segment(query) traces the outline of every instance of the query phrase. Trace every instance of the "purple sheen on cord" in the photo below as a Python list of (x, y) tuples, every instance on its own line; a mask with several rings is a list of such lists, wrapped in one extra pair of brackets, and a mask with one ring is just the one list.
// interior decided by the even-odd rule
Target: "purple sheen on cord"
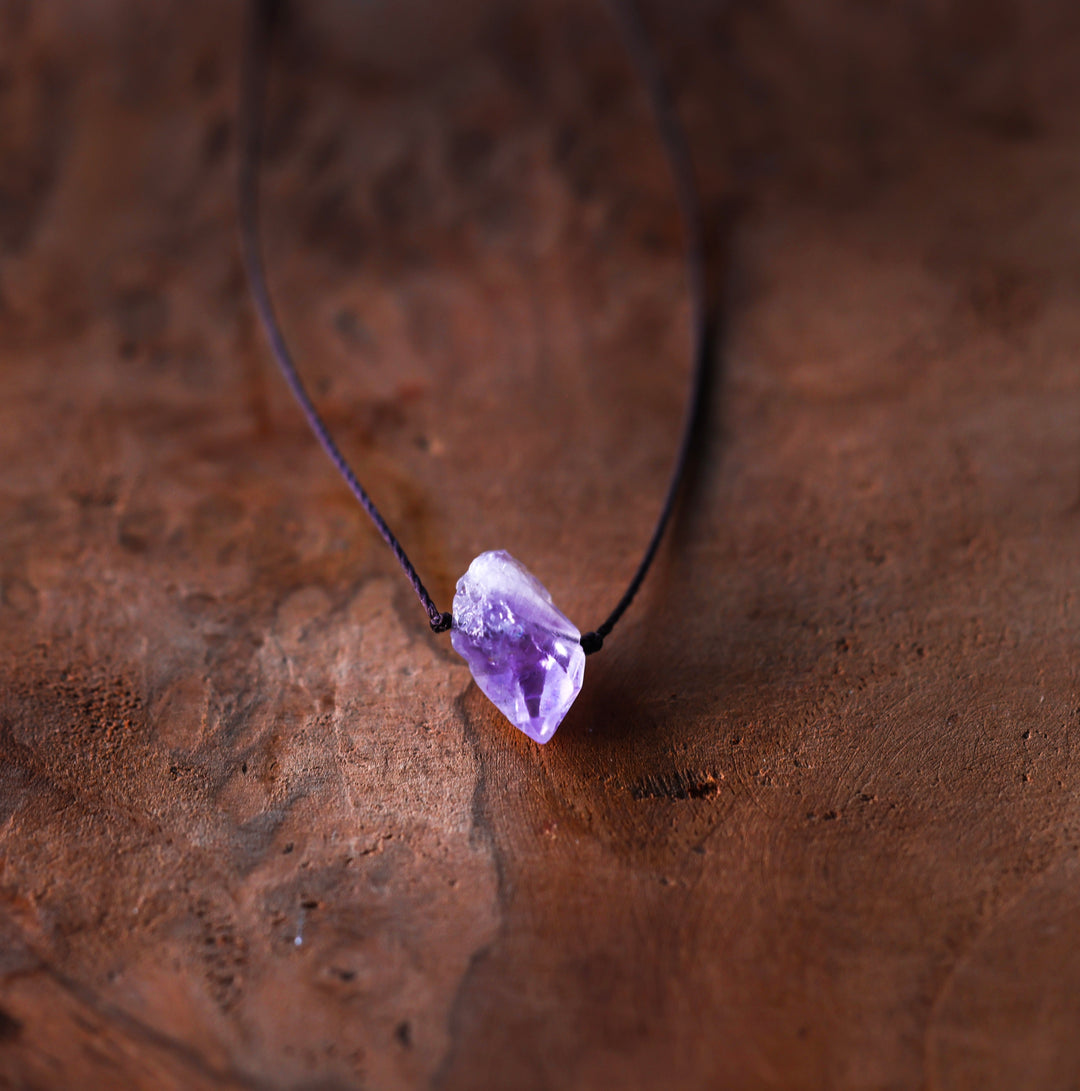
[(505, 551), (488, 551), (476, 557), (458, 583), (453, 601), (452, 647), (466, 660), (478, 687), (514, 725), (541, 745), (552, 737), (581, 689), (585, 660), (578, 628), (554, 606), (548, 590), (519, 562)]

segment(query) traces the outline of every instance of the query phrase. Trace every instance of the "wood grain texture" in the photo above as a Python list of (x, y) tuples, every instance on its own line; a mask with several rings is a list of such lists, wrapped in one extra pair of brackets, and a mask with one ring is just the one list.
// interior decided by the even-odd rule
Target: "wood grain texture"
[[(1080, 13), (1073, 2), (654, 4), (647, 11), (693, 144), (710, 217), (725, 337), (688, 502), (639, 601), (587, 671), (584, 692), (553, 742), (541, 749), (509, 728), (476, 690), (313, 442), (267, 359), (240, 274), (232, 196), (240, 7), (228, 4), (0, 0), (0, 1085), (21, 1088), (964, 1089), (1074, 1088), (1080, 1078), (1080, 766), (1071, 749), (1080, 732)], [(530, 566), (583, 630), (601, 621), (632, 573), (662, 493), (689, 373), (679, 227), (648, 115), (601, 6), (584, 3), (323, 3), (293, 6), (276, 56), (265, 186), (269, 268), (284, 323), (319, 404), (441, 604), (475, 552), (506, 547)]]

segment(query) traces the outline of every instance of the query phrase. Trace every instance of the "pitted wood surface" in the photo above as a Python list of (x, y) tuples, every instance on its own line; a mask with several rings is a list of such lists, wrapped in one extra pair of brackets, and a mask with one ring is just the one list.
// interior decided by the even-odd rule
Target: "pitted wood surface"
[[(648, 12), (689, 130), (712, 226), (726, 332), (691, 494), (639, 602), (587, 670), (582, 698), (545, 749), (512, 731), (478, 693), (311, 439), (264, 353), (239, 268), (233, 199), (239, 7), (219, 4), (0, 0), (0, 1085), (39, 1088), (1051, 1088), (1080, 1080), (1080, 767), (1080, 603), (1080, 18), (1073, 3), (652, 5)], [(631, 575), (661, 497), (686, 388), (686, 310), (678, 224), (654, 132), (601, 5), (322, 3), (292, 11), (276, 57), (265, 186), (269, 268), (284, 322), (318, 402), (441, 604), (475, 552), (507, 547), (531, 567), (583, 630), (599, 622)]]

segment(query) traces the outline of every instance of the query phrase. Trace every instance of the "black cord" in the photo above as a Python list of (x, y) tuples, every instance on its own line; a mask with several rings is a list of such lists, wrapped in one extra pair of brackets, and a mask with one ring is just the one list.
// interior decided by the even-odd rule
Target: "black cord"
[[(275, 359), (314, 434), (400, 564), (429, 617), (432, 630), (439, 633), (452, 628), (452, 613), (439, 611), (405, 551), (339, 449), (300, 378), (280, 326), (267, 285), (259, 234), (259, 166), (261, 157), (267, 57), (278, 0), (250, 0), (241, 100), (241, 138), (238, 201), (243, 256), (253, 300)], [(652, 563), (673, 510), (690, 454), (695, 423), (700, 413), (707, 371), (708, 349), (708, 323), (703, 221), (687, 142), (672, 107), (664, 80), (631, 0), (607, 0), (647, 93), (672, 175), (684, 227), (692, 309), (693, 369), (690, 391), (677, 454), (662, 507), (646, 550), (629, 586), (607, 619), (596, 629), (580, 636), (586, 656), (599, 650), (636, 595)]]
[(403, 548), (334, 441), (299, 376), (277, 318), (267, 285), (259, 235), (259, 165), (262, 141), (262, 103), (265, 93), (267, 54), (276, 0), (251, 0), (241, 104), (242, 122), (238, 202), (243, 254), (252, 296), (273, 354), (313, 432), (403, 569), (428, 615), (431, 627), (437, 633), (452, 627), (452, 614), (440, 612)]
[(692, 367), (691, 387), (684, 415), (679, 446), (660, 513), (641, 561), (625, 592), (608, 617), (597, 629), (582, 635), (581, 642), (587, 656), (599, 651), (604, 641), (630, 605), (647, 575), (673, 511), (690, 456), (696, 424), (701, 414), (707, 375), (710, 346), (704, 223), (691, 157), (685, 136), (674, 110), (666, 84), (632, 0), (608, 0), (608, 6), (622, 34), (626, 48), (646, 91), (672, 176), (684, 229), (686, 258), (691, 303)]

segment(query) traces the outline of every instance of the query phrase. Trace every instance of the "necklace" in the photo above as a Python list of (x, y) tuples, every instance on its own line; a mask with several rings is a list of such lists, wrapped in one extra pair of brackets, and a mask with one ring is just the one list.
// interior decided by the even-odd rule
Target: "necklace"
[(275, 0), (251, 0), (241, 107), (242, 127), (239, 180), (239, 218), (244, 259), (253, 300), (275, 360), (312, 431), (402, 568), (436, 634), (449, 631), (454, 649), (465, 659), (478, 686), (512, 724), (540, 744), (550, 740), (581, 689), (586, 656), (597, 653), (638, 592), (654, 559), (676, 501), (702, 405), (710, 341), (707, 311), (702, 216), (686, 141), (669, 100), (662, 75), (629, 0), (608, 0), (649, 100), (668, 163), (684, 224), (692, 316), (693, 373), (679, 444), (665, 497), (638, 568), (614, 609), (598, 627), (584, 634), (555, 606), (548, 591), (522, 563), (503, 550), (485, 551), (475, 558), (457, 584), (451, 612), (440, 612), (404, 549), (338, 447), (303, 384), (277, 318), (268, 287), (260, 244), (258, 178), (262, 139), (262, 112)]

